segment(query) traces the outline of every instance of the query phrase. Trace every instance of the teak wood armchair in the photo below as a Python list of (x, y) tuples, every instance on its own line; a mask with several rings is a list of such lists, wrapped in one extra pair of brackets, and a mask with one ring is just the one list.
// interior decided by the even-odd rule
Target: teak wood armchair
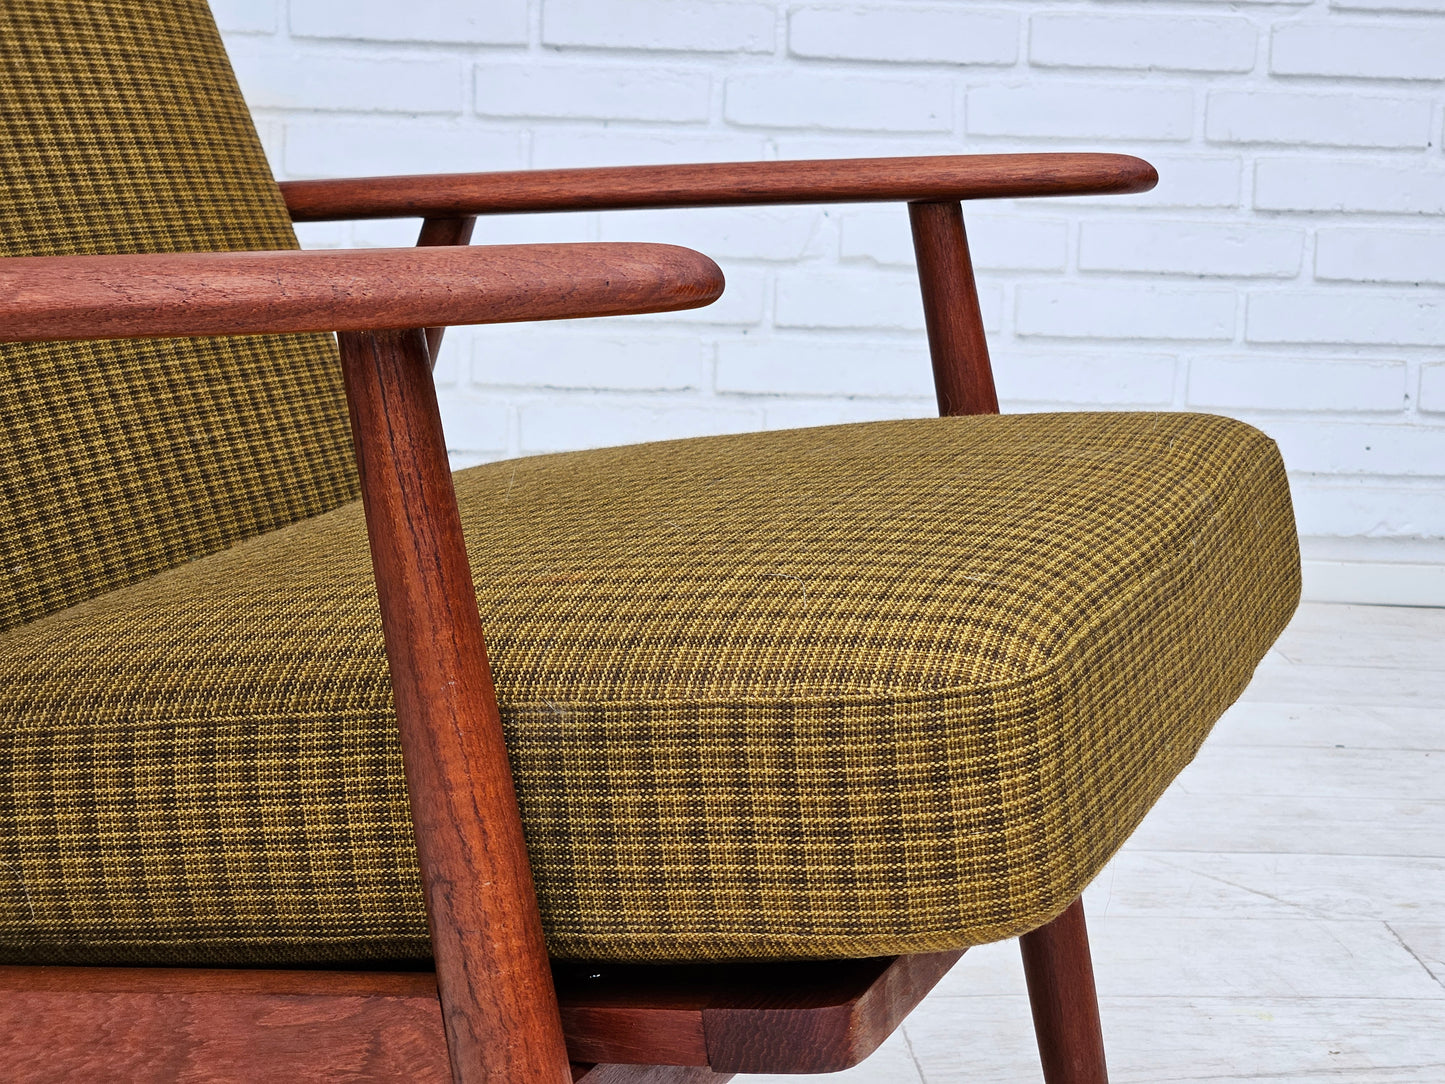
[[(979, 854), (980, 867), (1028, 888), (1032, 919), (1002, 914), (979, 917), (976, 930), (857, 931), (817, 936), (815, 952), (806, 946), (808, 933), (783, 933), (753, 953), (738, 950), (746, 929), (716, 934), (720, 947), (683, 953), (678, 940), (606, 958), (566, 950), (588, 944), (589, 930), (569, 926), (549, 903), (553, 928), (545, 938), (537, 887), (554, 892), (540, 872), (535, 886), (528, 836), (539, 839), (547, 856), (539, 869), (554, 877), (553, 847), (543, 804), (518, 786), (540, 775), (516, 738), (508, 749), (503, 707), (493, 686), (477, 591), (486, 585), (477, 569), (479, 537), (486, 546), (515, 513), (508, 504), (520, 471), (590, 472), (600, 481), (609, 460), (570, 460), (511, 467), (511, 479), (467, 515), (447, 461), (430, 369), (448, 325), (667, 311), (705, 305), (723, 292), (723, 276), (707, 257), (685, 249), (652, 244), (468, 246), (475, 215), (637, 207), (702, 207), (766, 203), (904, 202), (909, 208), (941, 416), (988, 415), (998, 410), (966, 238), (960, 200), (1145, 191), (1156, 182), (1150, 165), (1124, 155), (1028, 154), (828, 162), (774, 162), (288, 182), (278, 190), (293, 221), (416, 216), (423, 221), (418, 247), (409, 250), (310, 252), (225, 250), (248, 245), (220, 235), (188, 240), (168, 222), (126, 249), (127, 214), (117, 210), (119, 236), (97, 237), (82, 212), (43, 209), (62, 254), (20, 228), (0, 263), (0, 343), (40, 343), (17, 356), (56, 383), (24, 394), (60, 398), (72, 356), (65, 344), (122, 340), (117, 364), (198, 336), (242, 352), (271, 340), (232, 338), (336, 331), (434, 969), (388, 967), (409, 953), (385, 948), (353, 952), (346, 944), (294, 953), (280, 928), (275, 959), (316, 961), (269, 968), (197, 966), (209, 959), (227, 965), (249, 958), (214, 940), (177, 950), (188, 966), (132, 966), (164, 961), (171, 949), (145, 941), (155, 923), (174, 921), (176, 930), (199, 928), (201, 903), (173, 921), (153, 900), (125, 903), (130, 909), (65, 896), (99, 862), (104, 883), (165, 880), (167, 872), (114, 865), (110, 854), (174, 854), (187, 893), (212, 877), (165, 835), (127, 812), (127, 830), (87, 826), (112, 824), (103, 808), (75, 827), (54, 795), (56, 753), (43, 763), (24, 752), (31, 688), (45, 688), (83, 716), (80, 726), (104, 729), (107, 706), (46, 683), (65, 637), (97, 636), (181, 604), (177, 598), (205, 587), (205, 608), (225, 606), (235, 579), (259, 560), (263, 578), (286, 578), (298, 557), (266, 565), (266, 547), (292, 522), (303, 534), (287, 554), (319, 554), (337, 546), (323, 530), (344, 512), (345, 489), (323, 502), (161, 554), (148, 567), (88, 571), (82, 581), (18, 588), (6, 628), (8, 656), (32, 668), (5, 675), (26, 706), (6, 706), (18, 735), (7, 748), (1, 810), (8, 860), (22, 873), (7, 883), (0, 966), (0, 1048), (11, 1080), (405, 1079), (680, 1084), (724, 1079), (736, 1072), (825, 1072), (857, 1063), (884, 1039), (983, 931), (1020, 932), (1044, 1075), (1051, 1084), (1105, 1080), (1104, 1056), (1080, 890), (1202, 738), (1285, 620), (1298, 592), (1287, 494), (1271, 446), (1245, 427), (1217, 420), (1063, 421), (1023, 423), (1024, 443), (1077, 440), (1048, 470), (1066, 472), (1081, 463), (1083, 485), (1118, 485), (1115, 463), (1137, 474), (1121, 444), (1156, 440), (1164, 457), (1180, 449), (1158, 493), (1190, 491), (1225, 476), (1251, 481), (1239, 491), (1210, 492), (1166, 556), (1103, 562), (1096, 615), (1088, 607), (1061, 643), (1076, 643), (1078, 626), (1090, 631), (1083, 642), (1103, 646), (1060, 664), (1078, 672), (1044, 697), (1048, 705), (1018, 709), (997, 688), (979, 709), (986, 733), (961, 732), (957, 739), (1003, 772), (1025, 771), (1023, 790), (983, 797), (993, 821), (941, 842), (968, 859), (970, 837), (997, 841), (1022, 832), (1027, 841)], [(248, 123), (203, 6), (186, 2), (22, 5), (0, 15), (0, 34), (60, 44), (7, 60), (12, 66), (62, 54), (104, 55), (107, 66), (146, 73), (155, 42), (186, 41), (185, 56), (166, 58), (183, 73), (161, 95), (159, 113), (133, 101), (115, 107), (151, 119), (174, 107), (164, 93), (198, 94), (184, 104), (204, 137), (169, 119), (148, 136), (144, 122), (122, 142), (130, 155), (133, 140), (153, 138), (187, 164), (157, 183), (144, 148), (115, 168), (122, 182), (151, 187), (133, 213), (212, 213), (232, 182), (239, 196), (263, 205), (276, 188), (232, 164), (206, 165), (215, 126), (254, 154)], [(1093, 688), (1092, 675), (1117, 663), (1116, 630), (1133, 651), (1140, 641), (1131, 611), (1114, 614), (1110, 602), (1140, 578), (1168, 589), (1143, 598), (1139, 620), (1168, 623), (1157, 633), (1157, 648), (1146, 640), (1137, 680), (1163, 689), (1140, 710), (1188, 714), (1191, 726), (1129, 724), (1103, 738), (1102, 752), (1065, 732), (1048, 731), (1050, 706), (1085, 687), (1090, 704), (1133, 696), (1132, 675)], [(856, 698), (823, 717), (823, 726), (872, 726), (861, 749), (882, 747), (913, 724), (907, 695), (881, 710)], [(830, 456), (865, 462), (877, 453), (831, 444), (820, 454), (805, 435), (791, 437), (780, 477), (803, 484)], [(918, 456), (943, 456), (932, 433), (979, 434), (980, 471), (994, 469), (982, 460), (995, 454), (1003, 490), (1025, 451), (991, 452), (996, 427), (909, 430), (919, 441)], [(629, 485), (645, 487), (695, 454), (704, 461), (739, 449), (694, 442), (654, 448)], [(916, 770), (899, 753), (882, 778), (938, 777), (948, 723), (925, 717), (915, 726), (930, 750)], [(104, 769), (102, 752), (86, 752), (75, 786), (113, 777), (121, 805), (151, 768), (127, 759), (125, 770)], [(171, 395), (200, 395), (165, 367), (190, 355), (165, 354), (159, 375), (145, 368), (144, 393), (166, 409)], [(1003, 568), (1032, 568), (1060, 521), (1052, 510), (1032, 542), (1009, 541)], [(19, 145), (0, 146), (41, 189), (67, 192), (46, 170), (74, 168), (64, 155), (38, 166)], [(619, 829), (589, 821), (567, 822), (568, 809), (587, 801), (585, 786), (562, 799), (563, 846), (584, 845), (581, 834), (599, 830), (610, 842)], [(914, 809), (921, 823), (933, 816), (923, 805), (965, 784), (937, 780), (903, 792), (898, 809)], [(1146, 534), (1169, 527), (1149, 518), (1160, 496), (1134, 495), (1104, 515), (1138, 521)], [(539, 606), (585, 577), (581, 573), (532, 574), (510, 583), (539, 591)], [(842, 766), (834, 792), (816, 797), (847, 817), (851, 806), (876, 800), (846, 791), (857, 769)], [(251, 778), (246, 759), (190, 792), (207, 800)], [(955, 475), (926, 478), (891, 518), (906, 519), (926, 494), (955, 491)], [(317, 712), (346, 712), (355, 677), (338, 670)], [(580, 737), (548, 761), (561, 778), (600, 744)], [(325, 637), (351, 626), (305, 606), (286, 613), (286, 628), (317, 621)], [(248, 877), (241, 858), (222, 857), (220, 897), (236, 896)], [(550, 542), (580, 530), (558, 502), (546, 505)], [(257, 469), (284, 494), (301, 485), (298, 460), (284, 469)], [(1058, 883), (1026, 866), (1029, 849), (1069, 867)], [(846, 505), (844, 490), (866, 483), (839, 475), (823, 487), (823, 506)], [(1047, 786), (1070, 808), (1057, 816), (1045, 804), (1033, 809), (1030, 788)], [(882, 845), (904, 854), (910, 834), (894, 813)], [(1009, 608), (994, 599), (987, 653), (1007, 650), (996, 645)], [(10, 446), (28, 448), (29, 415), (6, 420)], [(741, 860), (743, 878), (766, 879), (762, 841), (748, 843), (760, 857)], [(314, 596), (363, 615), (366, 608), (330, 585)], [(620, 676), (649, 646), (635, 643), (607, 664)], [(897, 667), (912, 667), (909, 633), (892, 634)], [(1027, 498), (1033, 508), (1061, 489), (1060, 474), (1035, 484), (1037, 496)], [(269, 680), (264, 659), (242, 667), (238, 681)], [(657, 907), (686, 873), (662, 869)], [(116, 432), (148, 435), (147, 419), (123, 417)], [(1091, 817), (1107, 838), (1087, 844), (1076, 836)], [(219, 738), (203, 738), (200, 756), (224, 761)], [(73, 834), (91, 832), (95, 852), (74, 852)], [(254, 459), (291, 438), (268, 431)], [(607, 544), (604, 535), (579, 535), (584, 554)], [(181, 659), (184, 636), (159, 648), (168, 660)], [(1059, 506), (1082, 522), (1089, 517), (1075, 496)], [(788, 727), (803, 727), (804, 705), (785, 708)], [(1105, 426), (1107, 440), (1079, 437), (1077, 426)], [(145, 699), (139, 678), (123, 677), (128, 698)], [(649, 863), (677, 850), (638, 844)], [(28, 797), (43, 775), (48, 796), (32, 809)], [(261, 802), (241, 784), (236, 810)], [(203, 484), (209, 464), (203, 438), (196, 470)], [(267, 379), (290, 380), (287, 354)], [(1199, 607), (1218, 604), (1218, 635)], [(16, 77), (22, 99), (43, 78)], [(145, 671), (138, 661), (134, 672), (171, 675), (175, 661)], [(837, 945), (898, 946), (892, 951), (850, 951)], [(544, 701), (544, 715), (584, 711)], [(900, 896), (899, 910), (937, 905)], [(606, 874), (626, 894), (627, 870)], [(753, 805), (793, 799), (753, 793)], [(69, 730), (62, 748), (74, 757), (78, 739)], [(709, 841), (731, 856), (733, 836)], [(1210, 644), (1207, 656), (1191, 655), (1193, 640)], [(101, 139), (105, 161), (125, 158)], [(203, 366), (240, 364), (199, 354)], [(276, 410), (306, 410), (305, 395)], [(872, 844), (862, 836), (847, 847), (861, 854)], [(268, 851), (266, 861), (279, 869), (287, 856)], [(608, 792), (609, 808), (622, 810), (620, 792)], [(548, 938), (566, 951), (549, 962)], [(325, 854), (308, 854), (303, 864), (324, 865)], [(661, 778), (663, 753), (647, 754)], [(269, 725), (259, 714), (239, 730)], [(186, 190), (168, 205), (167, 185)], [(368, 785), (352, 767), (341, 778)], [(649, 705), (608, 710), (647, 714)], [(746, 712), (773, 710), (743, 699)], [(678, 499), (648, 489), (648, 500)], [(686, 593), (668, 584), (663, 599)], [(271, 917), (268, 929), (285, 925)]]

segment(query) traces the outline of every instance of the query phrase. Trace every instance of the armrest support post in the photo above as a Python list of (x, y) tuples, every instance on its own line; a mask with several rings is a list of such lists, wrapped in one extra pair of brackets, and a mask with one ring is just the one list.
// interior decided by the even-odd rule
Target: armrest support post
[(999, 409), (960, 202), (956, 201), (910, 202), (908, 206), (923, 300), (926, 325), (940, 415), (998, 413)]
[(422, 331), (349, 331), (338, 336), (428, 916), (453, 1079), (458, 1084), (500, 1081), (570, 1084), (571, 1074), (493, 685)]
[[(474, 215), (455, 217), (429, 218), (424, 220), (416, 243), (418, 247), (463, 246), (470, 244), (476, 220)], [(426, 340), (433, 370), (434, 371), (445, 326), (426, 328)]]

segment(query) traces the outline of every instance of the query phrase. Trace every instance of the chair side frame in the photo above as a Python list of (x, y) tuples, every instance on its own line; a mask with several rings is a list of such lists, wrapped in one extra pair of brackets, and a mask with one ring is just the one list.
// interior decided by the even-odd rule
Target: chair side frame
[[(459, 846), (487, 823), (495, 832), (503, 818), (524, 859), (515, 872), (516, 898), (473, 907), (473, 923), (485, 921), (484, 911), (505, 907), (523, 919), (536, 912), (509, 772), (502, 787), (494, 776), (506, 771), (505, 748), (492, 759), (439, 761), (435, 775), (414, 777), (413, 757), (404, 744), (411, 804), (421, 860), (453, 1077), (458, 1084), (505, 1079), (551, 1081), (566, 1067), (565, 1042), (554, 994), (533, 985), (547, 964), (539, 926), (485, 939), (516, 956), (529, 984), (509, 983), (525, 1017), (496, 1003), (491, 975), (478, 976), (476, 950), (455, 933), (464, 923), (434, 886), (478, 881), (474, 866), (486, 844)], [(961, 203), (957, 200), (920, 200), (907, 203), (940, 416), (997, 413), (998, 403)], [(1076, 898), (1059, 919), (1020, 938), (1046, 1084), (1106, 1084), (1107, 1074), (1082, 901)], [(354, 426), (358, 426), (356, 405), (392, 379), (410, 381), (415, 394), (394, 399), (408, 426), (435, 429), (437, 442), (390, 456), (389, 484), (405, 475), (409, 459), (419, 474), (445, 475), (447, 467), (431, 381), (420, 374), (436, 360), (418, 334), (408, 341), (355, 332), (340, 335)], [(446, 656), (469, 615), (457, 613), (420, 631), (410, 624), (409, 606), (387, 608), (395, 571), (377, 559), (376, 570), (394, 682), (409, 679), (409, 668), (391, 653), (393, 640), (410, 640), (409, 658), (418, 638), (434, 640), (431, 650)], [(455, 566), (460, 578), (468, 567), (453, 498), (448, 507), (435, 502), (436, 538), (453, 551), (429, 572), (436, 589), (447, 578), (440, 565)], [(418, 244), (467, 243), (475, 220), (471, 215), (425, 218)], [(432, 818), (455, 805), (452, 795), (474, 788), (490, 793), (469, 824), (445, 813), (439, 824)], [(358, 452), (382, 441), (394, 424), (392, 411), (384, 410), (355, 429)], [(367, 512), (374, 554), (399, 541), (410, 548), (407, 530), (399, 523), (374, 523), (370, 503)], [(683, 1080), (656, 1068), (609, 1066), (607, 1080)], [(485, 721), (500, 742), (500, 720), (488, 672), (485, 681)], [(399, 719), (405, 744), (409, 730), (434, 734), (441, 720), (451, 718), (448, 708), (427, 722)], [(509, 1060), (520, 1036), (528, 1053), (549, 1060), (520, 1074), (521, 1063)], [(478, 621), (472, 655), (487, 669)], [(354, 360), (361, 356), (374, 371), (366, 378)], [(440, 346), (441, 330), (427, 331), (430, 345)], [(370, 493), (369, 468), (362, 466), (363, 490)], [(426, 561), (424, 547), (411, 550), (414, 561)], [(490, 1067), (505, 1049), (508, 1064)], [(462, 667), (459, 657), (439, 667)]]
[[(398, 1072), (417, 1080), (559, 1082), (585, 1079), (590, 1084), (717, 1084), (731, 1074), (696, 1065), (587, 1065), (569, 1061), (561, 1013), (549, 967), (430, 373), (443, 329), (341, 331), (339, 339), (435, 957), (436, 976), (379, 978), (299, 979), (296, 990), (257, 989), (257, 973), (210, 974), (199, 989), (156, 989), (125, 969), (0, 968), (0, 1028), (22, 1026), (30, 1033), (31, 1061), (11, 1061), (19, 1080), (134, 1078), (132, 1071), (96, 1072), (103, 1066), (135, 1066), (161, 1033), (179, 1042), (162, 1060), (195, 1068), (195, 1080), (245, 1079), (258, 1054), (288, 1054), (290, 1079), (320, 1079), (335, 1072), (278, 1036), (276, 996), (311, 1027), (359, 1041), (356, 1073), (379, 1078)], [(648, 200), (630, 187), (625, 206), (676, 206), (784, 202), (907, 202), (940, 414), (995, 413), (999, 410), (960, 201), (923, 185), (916, 199), (885, 185), (841, 194), (798, 188), (729, 194), (725, 182), (710, 196)], [(1047, 1084), (1104, 1084), (1106, 1072), (1082, 906), (1077, 900), (1056, 920), (1021, 940)], [(478, 207), (461, 195), (426, 215), (418, 243), (424, 246), (467, 244)], [(1003, 174), (987, 196), (1082, 193), (1051, 174), (1039, 192)], [(285, 187), (310, 201), (299, 218), (348, 217), (326, 212), (326, 181)], [(1126, 176), (1093, 191), (1141, 191), (1153, 185), (1153, 169), (1133, 158)], [(368, 208), (357, 217), (410, 216), (417, 210), (386, 211), (352, 181), (342, 194)], [(930, 983), (915, 983), (891, 1007), (909, 1009)], [(45, 1058), (45, 1044), (73, 1039), (71, 1054)], [(787, 1042), (805, 1044), (817, 1038), (805, 1026)], [(571, 210), (610, 205), (574, 196)], [(776, 162), (757, 175), (788, 180)], [(445, 1058), (435, 1043), (439, 1029), (447, 1036)], [(386, 1043), (361, 1041), (381, 1029)]]

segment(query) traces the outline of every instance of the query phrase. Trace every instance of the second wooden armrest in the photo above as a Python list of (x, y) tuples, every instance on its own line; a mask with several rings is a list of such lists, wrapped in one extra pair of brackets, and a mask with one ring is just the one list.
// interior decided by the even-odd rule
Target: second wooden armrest
[(1152, 165), (1129, 155), (1093, 153), (1037, 153), (699, 164), (424, 175), (282, 182), (281, 188), (294, 221), (406, 217), (440, 218), (504, 213), (804, 203), (929, 201), (1146, 192), (1158, 182)]
[(0, 258), (0, 341), (173, 337), (374, 330), (558, 319), (680, 310), (709, 304), (723, 293), (723, 274), (707, 256), (685, 248), (661, 244), (593, 243), (353, 250), (69, 256)]

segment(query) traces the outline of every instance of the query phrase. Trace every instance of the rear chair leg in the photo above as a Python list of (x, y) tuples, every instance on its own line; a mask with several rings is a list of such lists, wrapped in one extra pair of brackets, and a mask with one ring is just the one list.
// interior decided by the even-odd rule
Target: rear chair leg
[(1077, 899), (1054, 921), (1019, 938), (1045, 1084), (1107, 1084), (1105, 1057), (1082, 898)]

